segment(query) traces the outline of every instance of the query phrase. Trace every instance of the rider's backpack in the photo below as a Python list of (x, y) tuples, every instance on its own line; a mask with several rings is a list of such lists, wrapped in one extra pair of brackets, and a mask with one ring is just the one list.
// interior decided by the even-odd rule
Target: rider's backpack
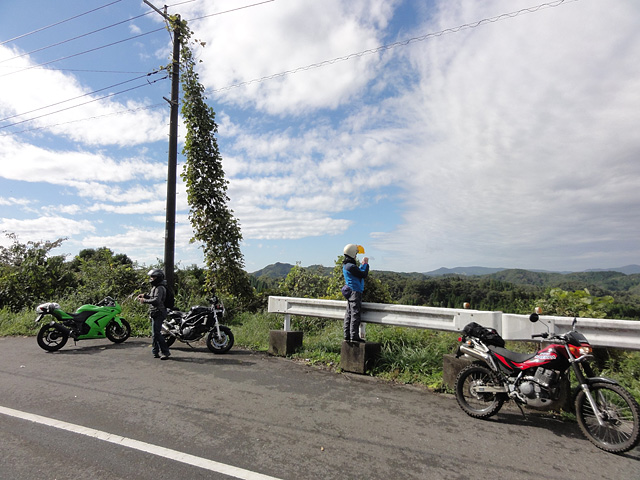
[(474, 322), (472, 322), (464, 326), (463, 333), (468, 336), (472, 336), (478, 338), (484, 342), (485, 344), (500, 347), (504, 347), (505, 343), (504, 339), (500, 336), (496, 330), (492, 328), (487, 328)]
[(175, 307), (175, 295), (172, 289), (172, 288), (167, 285), (165, 288), (166, 288), (166, 294), (164, 304), (165, 308), (173, 310)]

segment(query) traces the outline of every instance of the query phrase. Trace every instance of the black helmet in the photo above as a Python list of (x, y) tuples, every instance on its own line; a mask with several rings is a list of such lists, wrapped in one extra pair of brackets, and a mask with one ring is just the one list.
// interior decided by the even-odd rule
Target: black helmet
[(147, 275), (152, 278), (150, 280), (152, 285), (156, 286), (160, 284), (165, 278), (165, 275), (162, 269), (151, 269), (148, 273)]

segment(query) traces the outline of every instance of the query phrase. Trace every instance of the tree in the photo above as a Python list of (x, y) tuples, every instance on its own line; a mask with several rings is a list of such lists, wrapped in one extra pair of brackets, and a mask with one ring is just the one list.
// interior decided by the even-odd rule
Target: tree
[(599, 297), (591, 295), (588, 289), (580, 290), (573, 292), (565, 291), (559, 288), (553, 288), (548, 293), (548, 298), (536, 302), (542, 310), (543, 314), (550, 315), (591, 318), (606, 318), (610, 307), (614, 302), (613, 296), (608, 296)]
[(284, 295), (294, 297), (317, 298), (321, 298), (326, 294), (329, 281), (330, 278), (320, 273), (315, 273), (309, 269), (301, 268), (299, 261), (290, 271), (280, 285), (280, 290)]
[(127, 296), (140, 292), (142, 288), (146, 287), (145, 283), (146, 277), (143, 272), (137, 271), (136, 266), (132, 260), (125, 254), (114, 254), (107, 246), (97, 249), (83, 249), (69, 264), (77, 279), (77, 287), (74, 292), (77, 300), (83, 303), (94, 303), (101, 300), (108, 295), (122, 302)]
[[(191, 32), (187, 27), (186, 21), (179, 21), (177, 17), (172, 17), (172, 28), (179, 27), (183, 41), (181, 52), (181, 81), (183, 96), (181, 111), (187, 131), (183, 151), (186, 161), (181, 177), (185, 181), (190, 212), (189, 217), (194, 233), (192, 240), (201, 242), (207, 267), (207, 286), (212, 291), (220, 290), (225, 293), (248, 299), (254, 295), (247, 274), (244, 270), (244, 260), (240, 247), (242, 237), (239, 224), (228, 205), (227, 186), (216, 136), (218, 129), (213, 108), (206, 104), (205, 88), (199, 81), (199, 77), (195, 70), (195, 61), (191, 47)], [(205, 43), (195, 41), (203, 47)]]
[(50, 252), (61, 245), (65, 238), (60, 238), (55, 241), (34, 242), (30, 241), (25, 244), (19, 242), (17, 236), (11, 232), (5, 235), (14, 242), (8, 247), (0, 246), (0, 309), (6, 306), (14, 311), (18, 311), (26, 307), (30, 308), (41, 302), (55, 300), (62, 296), (67, 288), (72, 285), (73, 280), (64, 261), (64, 255), (50, 256)]

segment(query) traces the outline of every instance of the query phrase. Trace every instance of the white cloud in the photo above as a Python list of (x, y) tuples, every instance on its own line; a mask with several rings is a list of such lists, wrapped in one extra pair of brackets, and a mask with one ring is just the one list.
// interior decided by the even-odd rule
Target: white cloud
[[(410, 57), (422, 80), (395, 105), (393, 113), (407, 117), (406, 143), (399, 168), (406, 169), (407, 207), (403, 224), (397, 231), (378, 237), (377, 246), (385, 250), (408, 253), (397, 261), (406, 263), (417, 251), (408, 247), (411, 242), (431, 264), (462, 265), (488, 262), (549, 268), (572, 261), (566, 257), (600, 254), (605, 262), (608, 242), (638, 237), (636, 212), (640, 194), (630, 186), (639, 175), (640, 135), (628, 126), (640, 124), (640, 68), (639, 5), (617, 4), (614, 9), (597, 2), (582, 2), (434, 39), (411, 48)], [(447, 3), (447, 25), (463, 24), (470, 18), (489, 18), (489, 4), (466, 1), (461, 8)], [(517, 9), (511, 2), (501, 3), (504, 12)], [(608, 32), (604, 35), (590, 35), (588, 31)]]
[(168, 112), (155, 108), (149, 109), (151, 103), (131, 100), (119, 103), (116, 96), (99, 99), (137, 85), (143, 85), (151, 79), (142, 78), (136, 82), (93, 94), (73, 74), (45, 68), (34, 68), (37, 64), (27, 57), (13, 58), (25, 52), (0, 46), (0, 61), (8, 62), (3, 65), (9, 71), (0, 77), (0, 89), (12, 95), (4, 95), (0, 103), (0, 116), (7, 121), (6, 125), (15, 124), (11, 131), (25, 129), (44, 128), (58, 135), (89, 145), (134, 145), (165, 139), (167, 134)]
[[(319, 2), (302, 2), (298, 0), (278, 0), (277, 2), (192, 22), (191, 27), (197, 30), (197, 39), (207, 41), (207, 46), (198, 54), (204, 60), (201, 78), (208, 87), (214, 90), (311, 65), (377, 47), (381, 44), (382, 35), (397, 2), (386, 0), (353, 0), (349, 2), (326, 0)], [(218, 94), (226, 101), (247, 107), (254, 106), (259, 110), (273, 114), (296, 114), (318, 108), (334, 108), (360, 94), (361, 90), (375, 74), (376, 54), (341, 62), (308, 72), (303, 71), (246, 87), (227, 90)], [(237, 6), (234, 2), (219, 2), (214, 6), (206, 5), (207, 15), (215, 10), (224, 11)], [(183, 6), (196, 18), (204, 5), (195, 3)]]
[[(5, 231), (11, 233), (15, 233), (20, 241), (25, 241), (29, 240), (38, 241), (43, 241), (47, 240), (52, 241), (58, 238), (72, 237), (81, 232), (91, 232), (95, 231), (95, 226), (87, 220), (81, 220), (79, 221), (59, 216), (51, 215), (32, 219), (21, 220), (12, 218), (0, 218), (0, 231)], [(11, 244), (4, 237), (0, 237), (0, 243), (6, 245)]]
[(20, 206), (25, 206), (29, 205), (32, 201), (33, 200), (22, 198), (23, 199), (12, 197), (0, 197), (0, 205), (9, 206), (15, 205)]
[(0, 171), (0, 176), (6, 179), (74, 186), (80, 190), (86, 187), (90, 191), (95, 191), (99, 183), (106, 182), (125, 182), (136, 178), (143, 179), (156, 179), (166, 177), (166, 167), (159, 167), (147, 160), (135, 158), (118, 160), (101, 153), (94, 153), (87, 151), (50, 150), (31, 144), (21, 143), (11, 137), (0, 137), (0, 163), (4, 166)]

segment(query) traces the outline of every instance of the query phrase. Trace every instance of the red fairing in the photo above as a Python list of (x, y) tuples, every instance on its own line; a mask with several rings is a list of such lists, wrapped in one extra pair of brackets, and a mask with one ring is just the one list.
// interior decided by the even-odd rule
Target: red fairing
[(515, 362), (495, 352), (494, 353), (495, 357), (505, 366), (510, 370), (525, 370), (542, 366), (549, 369), (558, 370), (564, 370), (568, 365), (568, 355), (564, 346), (557, 344), (552, 344), (537, 352), (534, 357), (524, 362)]

